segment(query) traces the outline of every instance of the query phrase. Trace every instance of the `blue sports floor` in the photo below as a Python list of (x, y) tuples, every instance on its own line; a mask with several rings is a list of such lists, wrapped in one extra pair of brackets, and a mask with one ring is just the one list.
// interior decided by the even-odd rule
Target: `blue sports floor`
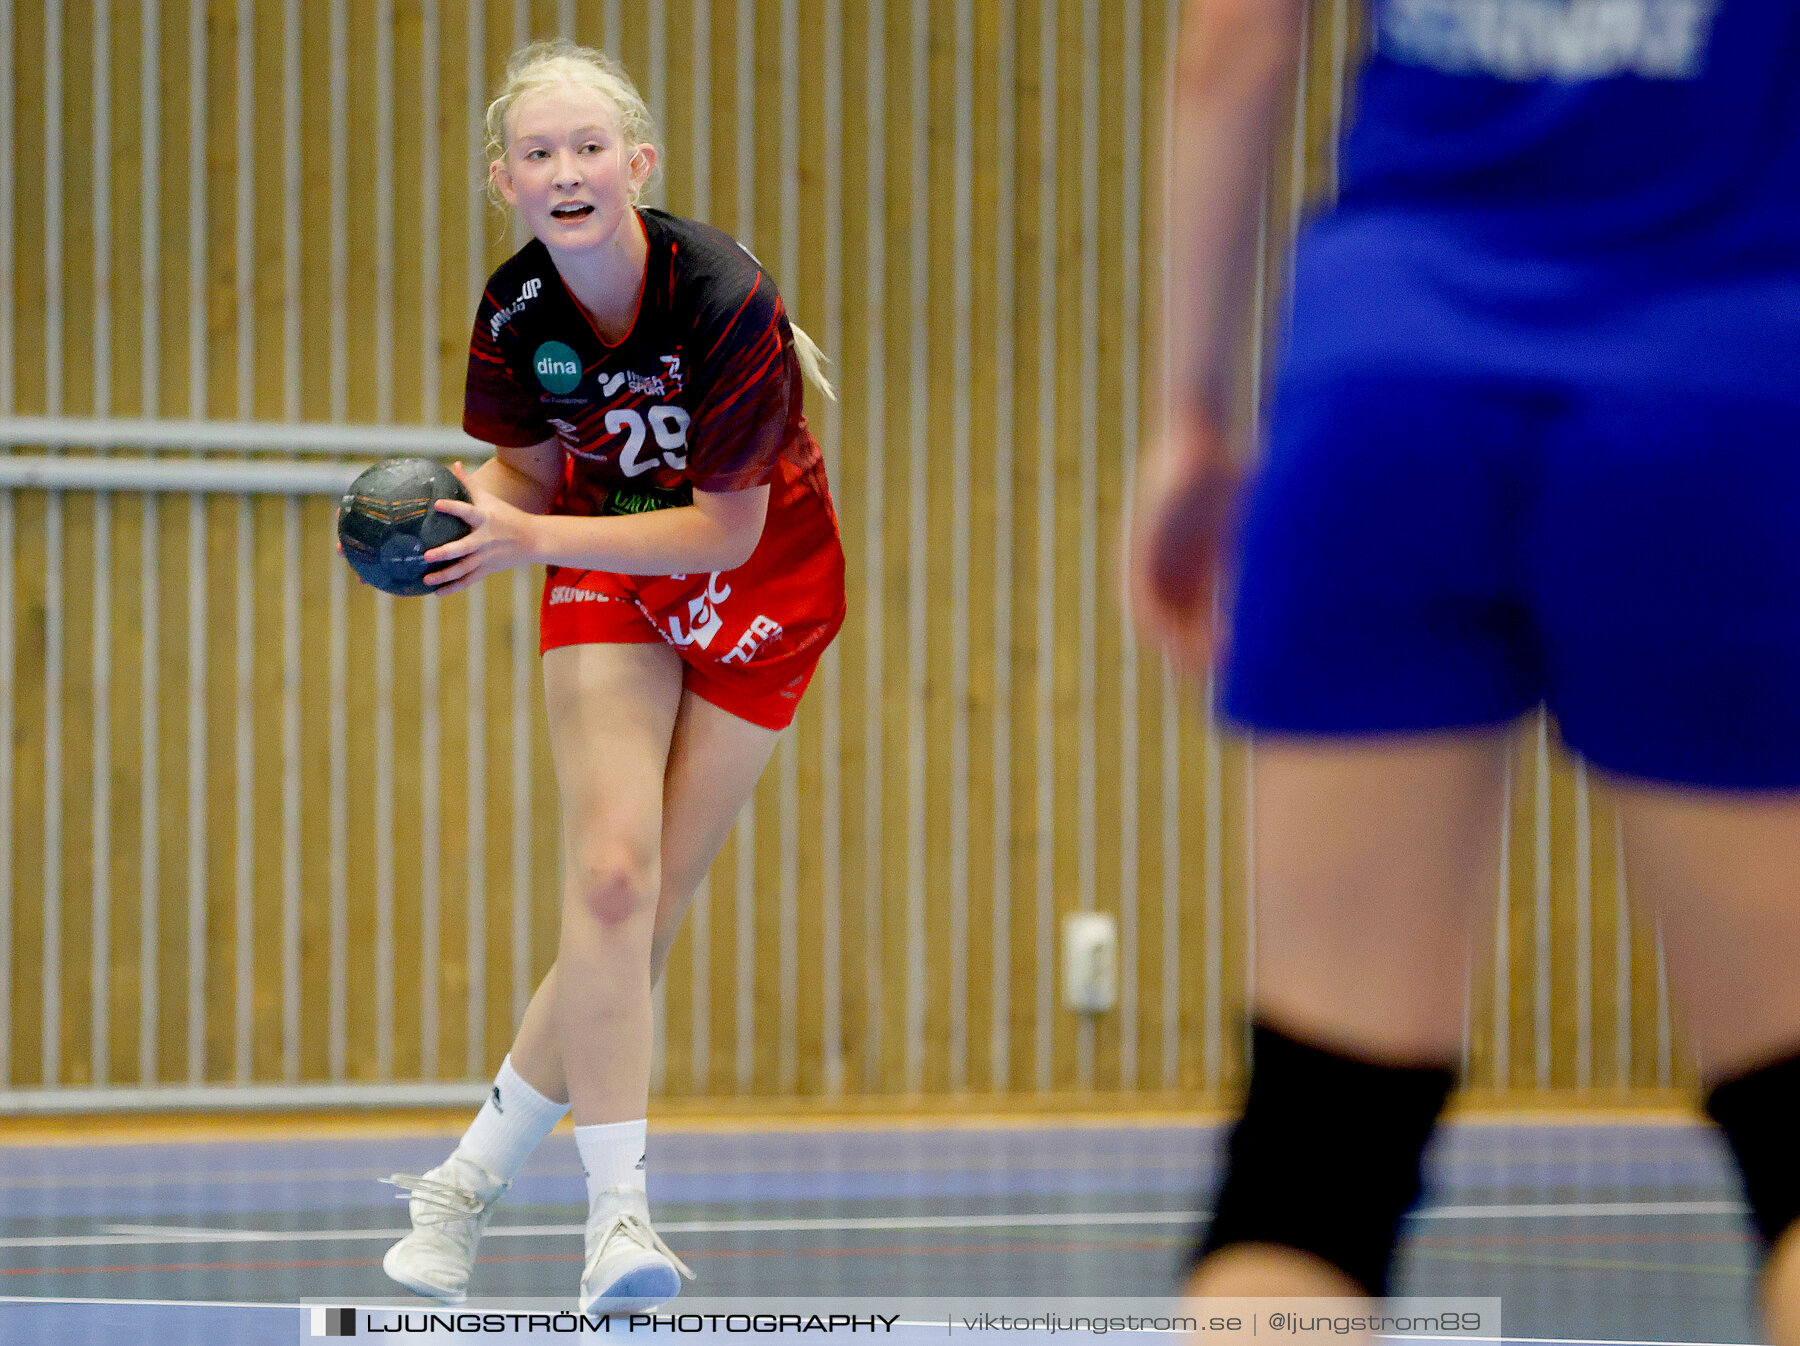
[[(1212, 1163), (1217, 1130), (1160, 1126), (929, 1130), (805, 1129), (731, 1133), (654, 1132), (650, 1191), (659, 1230), (699, 1275), (680, 1303), (722, 1296), (1167, 1296)], [(437, 1136), (0, 1147), (0, 1343), (291, 1343), (309, 1339), (303, 1302), (377, 1303), (401, 1294), (379, 1273), (379, 1255), (404, 1226), (403, 1207), (376, 1177), (423, 1170), (443, 1158), (451, 1138)], [(1398, 1293), (1501, 1297), (1507, 1341), (1753, 1342), (1751, 1317), (1750, 1242), (1720, 1147), (1703, 1127), (1681, 1123), (1466, 1123), (1448, 1128), (1435, 1151), (1429, 1203), (1411, 1223)], [(573, 1308), (584, 1186), (567, 1131), (552, 1136), (513, 1187), (487, 1235), (471, 1293)]]

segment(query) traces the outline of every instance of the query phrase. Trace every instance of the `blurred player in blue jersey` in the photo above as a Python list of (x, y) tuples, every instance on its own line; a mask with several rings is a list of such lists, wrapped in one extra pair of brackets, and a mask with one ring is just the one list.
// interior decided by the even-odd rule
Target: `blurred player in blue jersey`
[[(1764, 1256), (1764, 1310), (1776, 1342), (1800, 1335), (1800, 758), (1800, 6), (1768, 0), (1369, 0), (1372, 52), (1355, 94), (1337, 205), (1310, 224), (1298, 247), (1292, 319), (1263, 453), (1239, 497), (1233, 359), (1242, 348), (1262, 174), (1296, 64), (1305, 0), (1191, 0), (1176, 70), (1170, 198), (1171, 419), (1143, 457), (1130, 539), (1129, 594), (1143, 635), (1192, 670), (1220, 651), (1223, 714), (1253, 731), (1258, 935), (1251, 1082), (1193, 1284), (1200, 1293), (1383, 1293), (1400, 1220), (1419, 1193), (1419, 1155), (1455, 1078), (1469, 943), (1491, 890), (1508, 727), (1541, 702), (1615, 793), (1635, 895), (1655, 912), (1712, 1114), (1734, 1149)], [(1215, 642), (1211, 600), (1220, 574), (1229, 581), (1228, 624)]]

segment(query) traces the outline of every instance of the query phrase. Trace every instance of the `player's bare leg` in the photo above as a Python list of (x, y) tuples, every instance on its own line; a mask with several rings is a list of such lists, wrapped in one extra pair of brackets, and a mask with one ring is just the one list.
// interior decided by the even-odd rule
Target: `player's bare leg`
[(1793, 1346), (1800, 1341), (1800, 1231), (1800, 1225), (1792, 1228), (1775, 1244), (1763, 1273), (1761, 1297), (1765, 1331), (1772, 1346)]
[[(426, 1173), (389, 1179), (408, 1196), (412, 1228), (382, 1258), (387, 1275), (416, 1292), (452, 1303), (464, 1299), (482, 1234), (497, 1202), (532, 1151), (569, 1109), (562, 1100), (574, 1096), (580, 1146), (583, 1120), (628, 1123), (599, 1131), (605, 1170), (633, 1192), (633, 1205), (642, 1207), (643, 1175), (634, 1169), (642, 1154), (650, 1053), (649, 959), (659, 880), (663, 774), (681, 693), (681, 662), (665, 645), (571, 645), (544, 656), (550, 735), (562, 796), (565, 887), (559, 960), (529, 1005), (514, 1046), (519, 1056), (503, 1062), (492, 1092), (448, 1159)], [(676, 1261), (664, 1258), (641, 1210), (642, 1252), (661, 1289), (675, 1277)], [(582, 1043), (579, 1052), (559, 1052), (558, 1042)], [(588, 1131), (584, 1150), (595, 1148), (595, 1131)]]
[[(1506, 735), (1498, 731), (1358, 741), (1260, 740), (1253, 749), (1257, 951), (1255, 1006), (1257, 1015), (1297, 1038), (1386, 1065), (1453, 1064), (1459, 1052), (1468, 952), (1486, 907), (1497, 850)], [(1357, 1283), (1329, 1262), (1286, 1246), (1246, 1243), (1224, 1248), (1199, 1265), (1189, 1292), (1209, 1296), (1348, 1296), (1360, 1294)]]
[[(755, 787), (779, 738), (779, 733), (748, 722), (684, 692), (665, 770), (661, 879), (651, 957), (652, 985), (662, 977), (679, 927), (702, 881)], [(532, 1085), (551, 1098), (568, 1099), (562, 1061), (562, 1046), (554, 1011), (558, 967), (553, 964), (532, 997), (510, 1050), (515, 1068)]]
[[(1800, 1051), (1800, 833), (1800, 799), (1793, 795), (1716, 793), (1614, 783), (1625, 836), (1627, 870), (1633, 895), (1653, 908), (1661, 924), (1671, 984), (1708, 1087)], [(1764, 1273), (1763, 1299), (1769, 1339), (1778, 1346), (1800, 1346), (1800, 1242), (1794, 1225), (1776, 1243)]]
[[(700, 885), (755, 787), (779, 739), (779, 733), (748, 722), (686, 692), (676, 722), (665, 773), (660, 891), (651, 952), (652, 986), (661, 979), (681, 923)], [(557, 967), (553, 965), (533, 995), (510, 1051), (515, 1069), (545, 1095), (566, 1100), (561, 1043), (554, 1012)]]
[(677, 1296), (685, 1268), (650, 1226), (646, 1189), (646, 1122), (653, 1030), (650, 949), (660, 887), (664, 776), (682, 693), (683, 665), (674, 649), (658, 644), (578, 644), (551, 649), (543, 656), (548, 724), (562, 807), (563, 894), (553, 1012), (588, 1195), (585, 1257), (578, 1304), (581, 1311), (651, 1308)]
[[(551, 651), (546, 657), (546, 690), (564, 817), (565, 889), (555, 988), (555, 1022), (590, 1197), (581, 1309), (648, 1308), (674, 1297), (686, 1268), (652, 1231), (645, 1192), (645, 1137), (653, 1027), (651, 1007), (652, 959), (666, 879), (674, 888), (661, 959), (679, 916), (759, 776), (777, 736), (681, 693), (682, 664), (669, 646), (587, 646)], [(616, 695), (624, 685), (642, 689), (636, 697)]]
[(556, 1028), (557, 984), (557, 966), (553, 963), (534, 992), (522, 1017), (510, 1050), (510, 1060), (519, 1075), (545, 1096), (564, 1103), (570, 1101), (562, 1063), (561, 1040)]
[(641, 1118), (646, 1110), (651, 1054), (650, 948), (660, 882), (664, 775), (681, 695), (681, 663), (675, 651), (663, 644), (573, 645), (550, 650), (543, 657), (549, 735), (562, 805), (564, 888), (554, 992), (564, 1077), (578, 1127)]
[[(747, 722), (683, 692), (663, 771), (661, 862), (650, 961), (651, 985), (661, 976), (681, 920), (772, 753), (780, 733)], [(515, 1073), (513, 1110), (542, 1102), (519, 1096), (519, 1080), (546, 1100), (566, 1104), (569, 1097), (560, 1024), (562, 975), (560, 955), (535, 990), (517, 1031), (506, 1066)], [(389, 1254), (388, 1273), (425, 1293), (436, 1293), (407, 1262), (429, 1253), (427, 1273), (445, 1282), (466, 1283), (486, 1214), (486, 1209), (446, 1230), (437, 1227), (409, 1236), (411, 1244), (427, 1243), (426, 1249)], [(523, 1118), (514, 1124), (521, 1132), (509, 1157), (521, 1165), (528, 1146), (546, 1134), (558, 1114), (544, 1110), (535, 1127)], [(495, 1177), (511, 1180), (513, 1169), (503, 1163)], [(647, 1112), (647, 1077), (637, 1107)], [(624, 651), (653, 649), (649, 646), (621, 646)], [(482, 1190), (489, 1207), (495, 1197)]]
[(1255, 826), (1257, 955), (1255, 991), (1258, 1010), (1310, 1039), (1398, 1062), (1453, 1061), (1460, 1050), (1466, 966), (1471, 937), (1484, 925), (1498, 852), (1500, 806), (1508, 739), (1500, 730), (1308, 745), (1260, 738), (1252, 750)]
[(665, 775), (663, 877), (651, 953), (652, 981), (662, 976), (681, 923), (697, 891), (753, 791), (780, 738), (780, 732), (751, 723), (696, 696), (684, 692)]

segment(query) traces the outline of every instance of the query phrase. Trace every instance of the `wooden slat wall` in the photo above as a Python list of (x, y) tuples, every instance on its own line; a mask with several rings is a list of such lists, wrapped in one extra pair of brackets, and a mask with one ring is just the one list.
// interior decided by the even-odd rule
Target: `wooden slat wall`
[[(0, 412), (453, 424), (475, 292), (518, 238), (480, 199), (479, 113), (511, 48), (562, 31), (621, 56), (665, 130), (664, 205), (737, 232), (777, 274), (794, 314), (834, 357), (841, 402), (813, 404), (844, 526), (852, 600), (848, 622), (684, 932), (659, 999), (663, 1096), (1110, 1093), (1224, 1098), (1238, 1080), (1249, 930), (1247, 760), (1130, 641), (1113, 594), (1117, 523), (1135, 449), (1156, 407), (1162, 102), (1176, 0), (143, 0), (136, 4), (13, 0), (0, 100), (6, 276), (0, 295)], [(329, 501), (14, 493), (0, 500), (0, 544), (10, 528), (13, 741), (4, 799), (0, 1085), (471, 1078), (490, 1072), (555, 944), (556, 824), (535, 660), (536, 576), (494, 580), (475, 596), (399, 604), (348, 583), (329, 546)], [(1646, 926), (1623, 917), (1613, 823), (1582, 777), (1523, 731), (1496, 895), (1506, 939), (1471, 995), (1468, 1078), (1505, 1096), (1687, 1081)], [(1356, 30), (1351, 0), (1319, 0), (1290, 142), (1271, 173), (1261, 339), (1274, 342), (1294, 201), (1327, 193)], [(1117, 913), (1125, 964), (1121, 1008), (1092, 1021), (1059, 1008), (1059, 922), (1081, 908)]]

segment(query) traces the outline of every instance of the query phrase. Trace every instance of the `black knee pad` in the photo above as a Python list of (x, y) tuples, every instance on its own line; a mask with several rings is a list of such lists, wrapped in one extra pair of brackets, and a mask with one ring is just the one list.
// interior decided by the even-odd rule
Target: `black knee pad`
[(1800, 1147), (1796, 1147), (1796, 1130), (1800, 1125), (1800, 1054), (1757, 1068), (1714, 1087), (1705, 1098), (1705, 1109), (1725, 1134), (1736, 1159), (1753, 1222), (1760, 1237), (1764, 1256), (1800, 1213)]
[(1400, 1222), (1421, 1193), (1421, 1153), (1456, 1079), (1448, 1068), (1385, 1066), (1302, 1043), (1259, 1021), (1253, 1028), (1251, 1077), (1243, 1115), (1229, 1136), (1226, 1173), (1214, 1202), (1214, 1216), (1194, 1250), (1193, 1261), (1233, 1244), (1270, 1243), (1304, 1250), (1338, 1267), (1371, 1295), (1385, 1295)]

